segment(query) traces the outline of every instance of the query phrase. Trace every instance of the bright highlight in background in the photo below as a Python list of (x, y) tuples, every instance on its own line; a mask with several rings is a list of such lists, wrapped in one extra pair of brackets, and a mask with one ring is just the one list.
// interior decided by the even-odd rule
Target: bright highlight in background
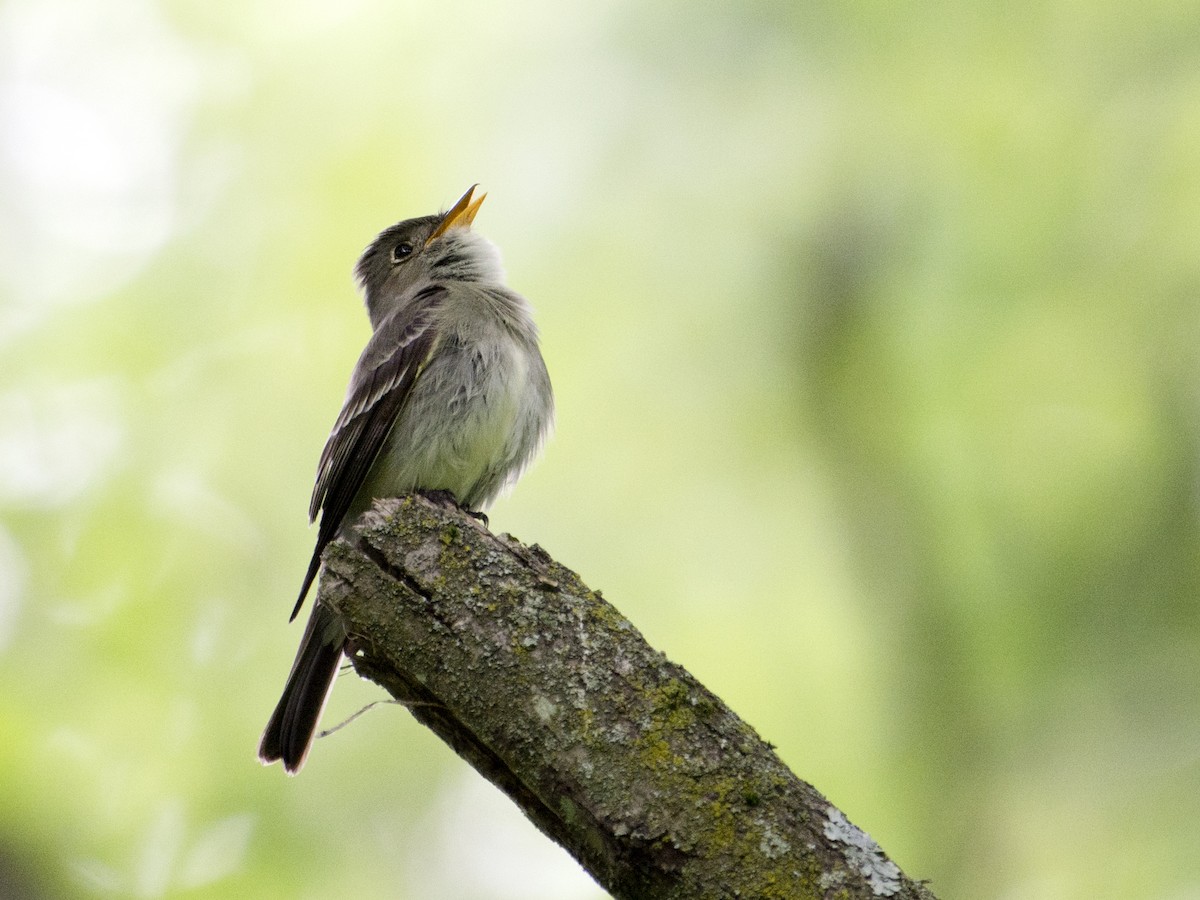
[[(1198, 709), (1196, 346), (1200, 184), (1191, 6), (1160, 2), (1131, 19), (1125, 7), (864, 9), (777, 3), (715, 10), (683, 4), (325, 5), (112, 2), (99, 7), (15, 0), (0, 9), (0, 789), (0, 896), (599, 897), (595, 886), (399, 708), (381, 705), (318, 745), (302, 777), (288, 781), (254, 764), (254, 747), (296, 645), (286, 619), (311, 544), (304, 517), (317, 457), (368, 329), (348, 273), (355, 257), (383, 226), (443, 207), (476, 181), (490, 193), (476, 226), (502, 248), (512, 284), (535, 303), (560, 412), (549, 453), (492, 516), (493, 527), (546, 546), (779, 747), (780, 755), (943, 897), (1181, 897), (1200, 890)], [(381, 692), (347, 677), (326, 719), (346, 718)]]

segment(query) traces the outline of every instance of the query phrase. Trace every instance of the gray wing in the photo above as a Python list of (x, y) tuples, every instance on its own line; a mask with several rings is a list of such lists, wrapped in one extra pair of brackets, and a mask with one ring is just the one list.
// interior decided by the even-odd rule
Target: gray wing
[(415, 380), (437, 344), (438, 334), (433, 325), (433, 312), (447, 291), (443, 286), (432, 285), (422, 290), (397, 313), (381, 322), (354, 368), (347, 397), (322, 453), (309, 512), (310, 521), (321, 515), (316, 545), (291, 618), (295, 618), (319, 570), (323, 549), (333, 540), (410, 393)]

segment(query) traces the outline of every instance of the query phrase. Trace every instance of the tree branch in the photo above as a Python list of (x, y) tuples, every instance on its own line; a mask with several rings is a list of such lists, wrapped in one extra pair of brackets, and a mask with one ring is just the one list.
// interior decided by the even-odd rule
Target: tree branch
[(343, 617), (354, 640), (353, 664), (360, 674), (379, 683), (484, 776), (501, 788), (545, 834), (565, 848), (618, 900), (721, 898), (933, 898), (925, 886), (910, 881), (876, 844), (809, 785), (795, 777), (754, 731), (682, 668), (651, 648), (627, 619), (539, 548), (492, 534), (468, 515), (416, 495), (379, 503), (358, 522), (358, 546), (340, 540), (327, 549), (319, 597)]

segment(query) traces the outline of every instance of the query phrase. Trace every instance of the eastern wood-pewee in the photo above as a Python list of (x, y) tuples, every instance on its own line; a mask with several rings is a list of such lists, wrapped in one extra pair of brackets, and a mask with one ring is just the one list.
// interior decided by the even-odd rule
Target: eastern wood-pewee
[[(292, 617), (296, 616), (320, 568), (322, 551), (377, 499), (417, 491), (447, 491), (467, 510), (482, 511), (517, 477), (538, 452), (554, 421), (552, 392), (528, 302), (505, 286), (498, 250), (470, 227), (486, 194), (473, 200), (473, 186), (447, 213), (405, 220), (383, 231), (365, 251), (355, 267), (373, 332), (353, 371), (345, 401), (321, 456), (309, 516), (320, 521), (316, 544)], [(348, 640), (339, 618), (319, 600), (315, 605), (282, 696), (262, 736), (258, 756), (265, 765), (281, 759), (289, 775), (302, 768)]]

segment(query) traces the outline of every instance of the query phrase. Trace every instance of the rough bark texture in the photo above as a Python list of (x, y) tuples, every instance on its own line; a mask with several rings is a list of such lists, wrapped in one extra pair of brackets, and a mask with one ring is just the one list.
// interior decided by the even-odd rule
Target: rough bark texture
[(320, 596), (344, 618), (356, 645), (353, 663), (360, 674), (379, 683), (477, 770), (507, 793), (545, 834), (563, 846), (616, 898), (635, 900), (718, 898), (933, 898), (927, 888), (908, 879), (868, 836), (853, 825), (816, 790), (794, 776), (754, 731), (682, 668), (651, 648), (627, 619), (539, 548), (494, 535), (468, 515), (416, 496), (380, 503), (360, 521), (358, 545), (339, 540), (326, 551)]

